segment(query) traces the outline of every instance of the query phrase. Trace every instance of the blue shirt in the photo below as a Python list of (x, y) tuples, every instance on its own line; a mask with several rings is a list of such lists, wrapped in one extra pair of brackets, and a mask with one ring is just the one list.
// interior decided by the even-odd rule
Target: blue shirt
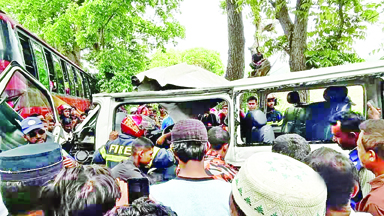
[(360, 170), (362, 167), (362, 165), (360, 161), (358, 156), (358, 152), (356, 148), (349, 153), (349, 158), (353, 163), (358, 171), (360, 171)]
[[(355, 166), (358, 172), (363, 167), (360, 160), (358, 156), (358, 152), (356, 148), (349, 153), (349, 158)], [(350, 202), (352, 209), (355, 209), (356, 205), (363, 197), (362, 198), (361, 187), (360, 190), (358, 194), (352, 199), (351, 200)]]
[(280, 111), (273, 109), (273, 110), (269, 112), (268, 111), (266, 115), (268, 123), (269, 122), (277, 122), (281, 121), (283, 117)]

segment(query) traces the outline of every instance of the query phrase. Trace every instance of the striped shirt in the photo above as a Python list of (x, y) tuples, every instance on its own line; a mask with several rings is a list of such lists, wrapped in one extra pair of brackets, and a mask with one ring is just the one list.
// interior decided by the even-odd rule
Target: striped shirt
[(204, 165), (206, 172), (210, 174), (216, 178), (217, 179), (222, 179), (230, 183), (237, 173), (237, 170), (231, 165), (226, 163), (220, 155), (214, 150), (210, 149), (206, 154), (206, 155), (204, 159)]

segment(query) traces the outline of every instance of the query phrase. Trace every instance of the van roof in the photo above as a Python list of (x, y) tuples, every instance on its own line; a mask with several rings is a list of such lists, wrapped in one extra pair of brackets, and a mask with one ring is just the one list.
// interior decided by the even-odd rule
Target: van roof
[(330, 67), (310, 70), (298, 72), (291, 72), (283, 74), (272, 76), (249, 78), (239, 80), (231, 81), (230, 86), (234, 87), (238, 90), (244, 89), (248, 89), (250, 86), (257, 85), (257, 88), (266, 88), (274, 86), (274, 87), (279, 86), (279, 88), (294, 87), (299, 87), (305, 85), (312, 85), (326, 83), (332, 83), (351, 80), (369, 75), (370, 76), (375, 76), (380, 77), (384, 76), (384, 61), (377, 61), (375, 62), (371, 62), (357, 63), (339, 66)]

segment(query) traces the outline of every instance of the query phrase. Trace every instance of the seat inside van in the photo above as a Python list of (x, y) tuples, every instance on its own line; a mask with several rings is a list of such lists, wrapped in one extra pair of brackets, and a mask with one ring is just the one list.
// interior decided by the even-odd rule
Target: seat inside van
[(321, 102), (317, 102), (309, 104), (306, 108), (306, 129), (305, 138), (310, 141), (312, 140), (331, 141), (332, 137), (330, 124), (329, 120), (331, 116), (340, 111), (348, 111), (351, 109), (351, 105), (347, 97), (348, 95), (348, 89), (344, 86), (332, 86), (325, 89), (323, 96), (325, 101)]
[(305, 129), (306, 117), (305, 113), (306, 113), (305, 107), (306, 109), (306, 104), (305, 104), (300, 101), (300, 97), (298, 92), (296, 91), (292, 91), (294, 92), (289, 92), (287, 96), (287, 102), (294, 105), (294, 106), (288, 108), (284, 113), (284, 117), (281, 132), (284, 133), (295, 133), (305, 137)]

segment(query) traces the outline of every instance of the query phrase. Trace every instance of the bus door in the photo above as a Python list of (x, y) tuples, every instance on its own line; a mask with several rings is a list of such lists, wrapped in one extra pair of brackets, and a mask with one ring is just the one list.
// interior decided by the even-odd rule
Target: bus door
[(61, 126), (57, 125), (57, 115), (51, 95), (47, 89), (27, 72), (15, 64), (5, 70), (0, 76), (0, 146), (0, 151), (5, 151), (26, 144), (22, 133), (20, 124), (23, 119), (35, 114), (42, 120), (47, 131), (51, 132), (55, 137), (56, 142), (61, 131)]

